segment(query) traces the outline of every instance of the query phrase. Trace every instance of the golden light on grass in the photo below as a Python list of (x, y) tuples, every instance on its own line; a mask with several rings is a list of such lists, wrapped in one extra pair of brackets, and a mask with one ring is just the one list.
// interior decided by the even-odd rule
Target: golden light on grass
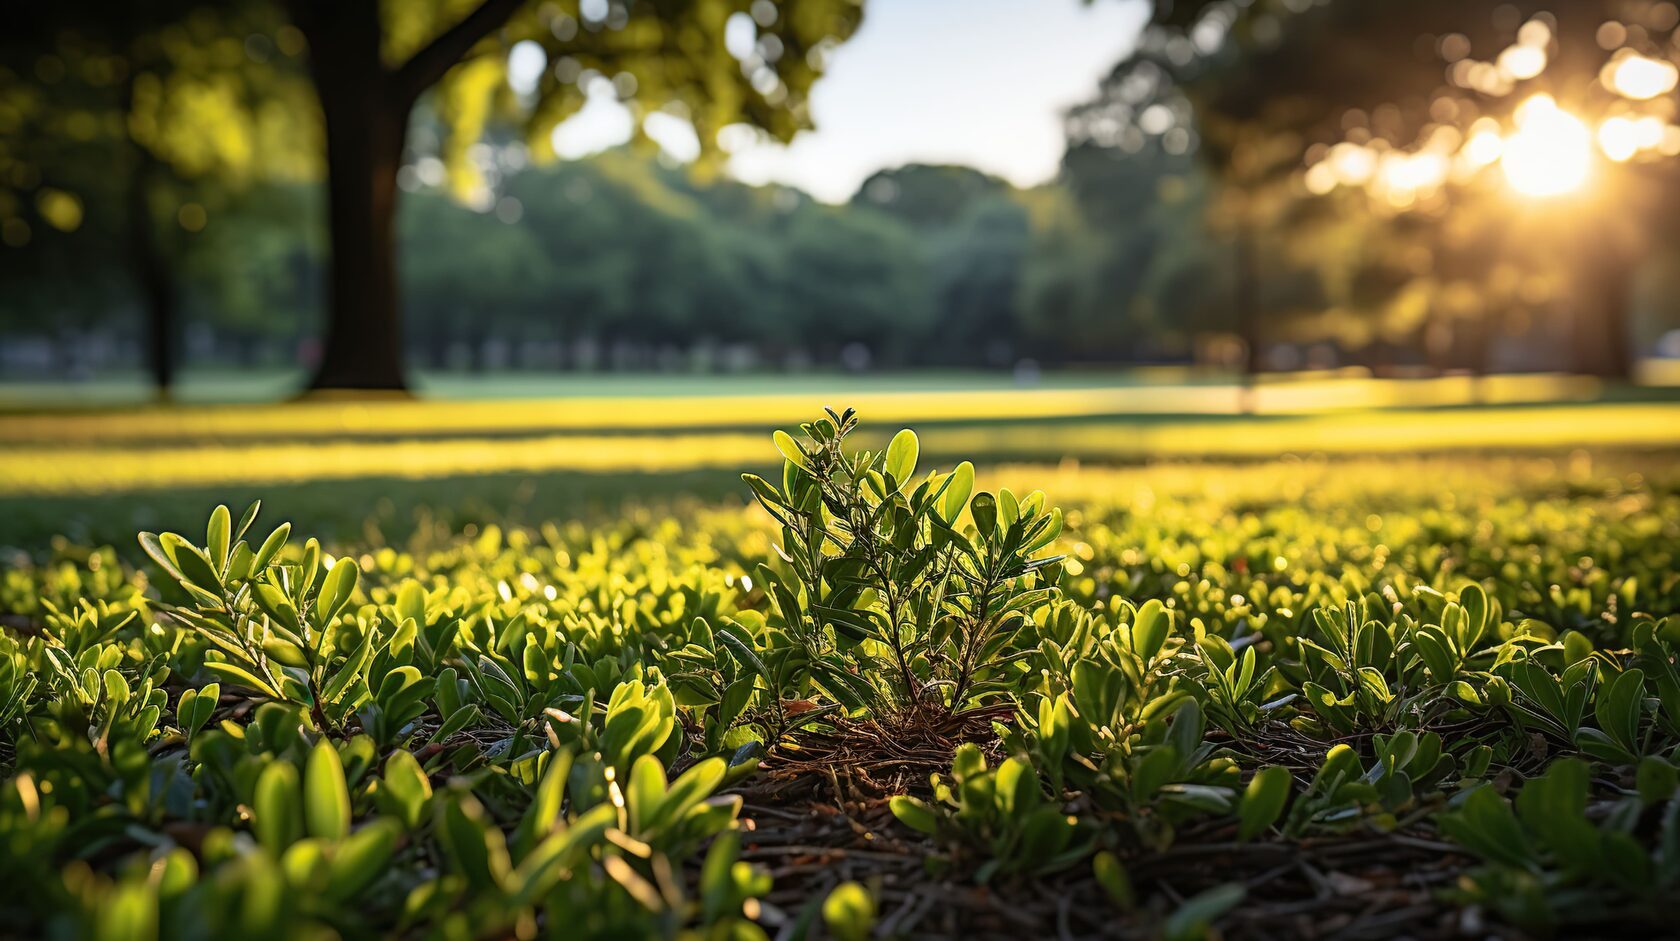
[(1536, 94), (1518, 107), (1516, 114), (1516, 130), (1506, 139), (1500, 161), (1508, 181), (1513, 188), (1523, 195), (1540, 198), (1553, 197), (1576, 191), (1585, 184), (1591, 172), (1593, 144), (1592, 134), (1581, 120), (1560, 107), (1550, 95)]
[[(1134, 460), (1139, 458), (1419, 452), (1468, 449), (1671, 446), (1680, 411), (1677, 403), (1486, 404), (1472, 408), (1417, 407), (1418, 390), (1371, 381), (1363, 389), (1327, 382), (1261, 387), (1262, 398), (1276, 411), (1262, 420), (1211, 414), (1163, 419), (1140, 415), (1046, 422), (1034, 419), (951, 424), (937, 429), (937, 442), (948, 451), (1029, 461), (1064, 456), (1095, 460)], [(589, 473), (594, 474), (663, 473), (750, 468), (762, 462), (766, 429), (669, 432), (483, 434), (244, 441), (199, 436), (121, 443), (109, 439), (26, 443), (0, 450), (0, 498), (362, 479), (436, 479), (495, 474)], [(1471, 394), (1487, 403), (1533, 401), (1531, 377), (1501, 377), (1480, 382), (1461, 377), (1428, 384), (1432, 405), (1464, 403)], [(1333, 404), (1342, 410), (1311, 411)]]

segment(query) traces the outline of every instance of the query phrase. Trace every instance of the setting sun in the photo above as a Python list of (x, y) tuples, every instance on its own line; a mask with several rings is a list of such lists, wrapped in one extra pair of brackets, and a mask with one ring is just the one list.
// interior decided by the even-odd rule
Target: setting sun
[(1500, 160), (1507, 179), (1513, 188), (1526, 196), (1545, 197), (1561, 195), (1579, 189), (1586, 181), (1591, 169), (1593, 142), (1592, 134), (1581, 120), (1559, 107), (1549, 95), (1537, 95), (1522, 103), (1516, 114), (1517, 130), (1506, 140)]

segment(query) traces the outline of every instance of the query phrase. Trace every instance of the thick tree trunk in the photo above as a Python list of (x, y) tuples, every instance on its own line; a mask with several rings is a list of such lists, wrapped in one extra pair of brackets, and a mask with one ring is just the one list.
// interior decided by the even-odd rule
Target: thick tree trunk
[(343, 3), (314, 4), (302, 24), (310, 43), (312, 72), (323, 110), (326, 142), (330, 250), (326, 335), (311, 389), (404, 390), (406, 386), (396, 272), (395, 216), (398, 172), (411, 101), (393, 94), (382, 58), (378, 4), (349, 0)]
[(327, 317), (322, 352), (310, 389), (406, 390), (395, 258), (396, 181), (412, 98), (394, 94), (382, 58), (379, 4), (364, 0), (294, 0), (292, 13), (309, 42), (311, 71), (322, 108), (325, 129), (329, 240)]
[[(311, 385), (314, 389), (402, 390), (406, 388), (401, 321), (397, 286), (395, 224), (396, 180), (408, 110), (397, 115), (385, 110), (369, 110), (341, 103), (326, 105), (330, 242), (328, 319), (322, 357)], [(335, 93), (323, 91), (324, 101), (331, 101)]]
[(406, 378), (396, 272), (395, 214), (398, 190), (396, 184), (410, 113), (419, 94), (438, 81), (480, 40), (503, 25), (524, 0), (485, 0), (394, 69), (383, 62), (381, 4), (375, 0), (288, 0), (291, 17), (309, 42), (311, 71), (323, 112), (326, 134), (330, 244), (328, 318), (322, 356), (310, 389), (406, 390)]

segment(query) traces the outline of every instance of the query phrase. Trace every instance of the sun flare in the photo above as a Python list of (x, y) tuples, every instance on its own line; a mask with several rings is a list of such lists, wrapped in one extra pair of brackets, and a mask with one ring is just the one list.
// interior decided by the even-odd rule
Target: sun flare
[(1581, 120), (1558, 106), (1549, 95), (1536, 95), (1523, 103), (1516, 112), (1516, 130), (1505, 141), (1500, 161), (1508, 182), (1518, 193), (1533, 197), (1553, 197), (1576, 191), (1585, 184), (1590, 174), (1593, 156), (1593, 134)]

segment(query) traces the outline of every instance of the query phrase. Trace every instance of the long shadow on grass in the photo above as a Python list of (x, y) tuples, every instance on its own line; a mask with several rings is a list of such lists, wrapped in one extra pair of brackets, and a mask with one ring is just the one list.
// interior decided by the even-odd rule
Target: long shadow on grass
[(584, 520), (615, 514), (628, 502), (745, 501), (745, 492), (737, 470), (707, 470), (671, 473), (528, 473), (430, 479), (381, 477), (280, 484), (245, 484), (121, 493), (0, 498), (0, 547), (39, 554), (61, 536), (79, 545), (113, 545), (126, 557), (139, 557), (135, 534), (140, 530), (198, 532), (212, 507), (223, 502), (238, 511), (259, 498), (263, 504), (262, 516), (270, 526), (289, 519), (296, 533), (364, 545), (397, 544), (423, 528), (440, 527), (457, 531), (471, 525), (536, 526), (546, 521)]

